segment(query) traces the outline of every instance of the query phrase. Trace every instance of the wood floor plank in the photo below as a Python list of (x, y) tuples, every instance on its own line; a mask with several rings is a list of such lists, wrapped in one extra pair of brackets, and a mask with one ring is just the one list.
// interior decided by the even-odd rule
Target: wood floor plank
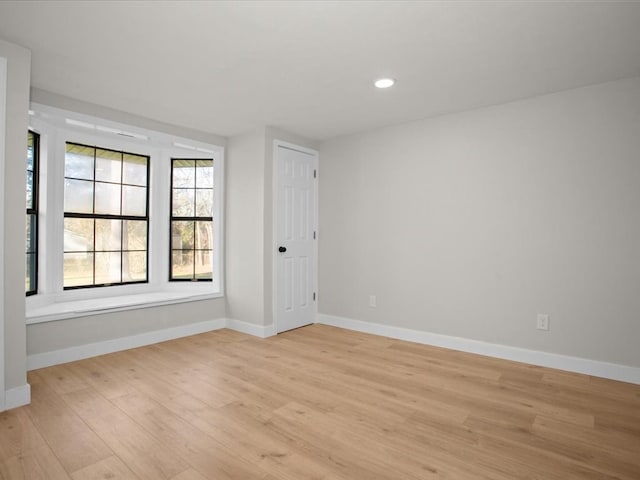
[(171, 480), (207, 480), (212, 477), (206, 477), (200, 474), (197, 470), (191, 468), (172, 478)]
[(169, 449), (182, 457), (192, 466), (207, 477), (222, 480), (228, 480), (240, 478), (247, 479), (260, 479), (265, 476), (265, 472), (234, 454), (223, 444), (211, 437), (150, 398), (139, 395), (129, 395), (115, 399), (114, 403)]
[(640, 386), (323, 326), (313, 325), (266, 339), (221, 330), (31, 372), (32, 405), (0, 414), (0, 478), (74, 480), (106, 478), (169, 480), (238, 479), (285, 480), (640, 480)]
[(84, 389), (90, 386), (81, 377), (77, 375), (70, 369), (68, 365), (57, 365), (51, 367), (45, 368), (39, 371), (41, 376), (50, 388), (60, 395), (71, 392)]
[(68, 393), (63, 396), (64, 400), (103, 440), (110, 448), (141, 480), (154, 480), (169, 479), (187, 469), (190, 466), (171, 450), (157, 441), (128, 416), (94, 390), (90, 388), (84, 390)]
[(125, 352), (126, 358), (130, 360), (131, 365), (135, 365), (138, 370), (148, 375), (156, 375), (162, 378), (166, 382), (182, 391), (188, 391), (192, 395), (206, 403), (214, 407), (222, 406), (237, 400), (237, 397), (220, 388), (204, 373), (195, 368), (184, 367), (182, 368), (171, 368), (155, 362), (155, 367), (152, 373), (146, 366), (149, 360), (146, 356), (146, 352), (138, 350)]
[(33, 423), (62, 464), (67, 472), (74, 472), (114, 454), (106, 444), (63, 400), (63, 399), (44, 382), (39, 372), (30, 372), (28, 378), (31, 385), (31, 404), (25, 409)]
[(42, 436), (33, 424), (24, 408), (20, 408), (0, 413), (0, 462), (12, 457), (17, 456), (30, 450), (47, 445)]
[(107, 399), (112, 399), (124, 395), (137, 392), (137, 390), (124, 379), (122, 375), (116, 375), (111, 368), (111, 355), (105, 355), (103, 356), (70, 363), (66, 365), (69, 370), (84, 381), (87, 385), (93, 388)]
[(37, 448), (31, 449), (19, 455), (9, 458), (4, 461), (0, 462), (0, 480), (70, 480), (70, 478), (50, 448), (46, 445)]
[(139, 480), (140, 477), (136, 476), (119, 457), (113, 456), (105, 459), (94, 464), (77, 471), (72, 474), (72, 480), (102, 480), (106, 479), (113, 480)]

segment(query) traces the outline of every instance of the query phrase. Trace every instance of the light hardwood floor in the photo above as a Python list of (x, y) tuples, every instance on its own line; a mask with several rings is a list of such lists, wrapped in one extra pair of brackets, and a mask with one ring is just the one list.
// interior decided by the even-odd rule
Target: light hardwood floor
[(223, 330), (30, 372), (33, 404), (0, 414), (0, 477), (4, 479), (49, 479), (53, 480), (124, 479), (172, 480), (235, 479), (292, 480), (315, 479), (358, 480), (447, 479), (640, 480), (640, 386), (478, 356), (322, 326), (314, 325), (264, 340)]

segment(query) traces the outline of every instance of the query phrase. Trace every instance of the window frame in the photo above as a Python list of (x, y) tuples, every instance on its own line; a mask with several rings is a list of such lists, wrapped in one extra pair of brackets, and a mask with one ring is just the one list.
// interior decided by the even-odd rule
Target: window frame
[[(173, 253), (178, 250), (173, 248), (173, 222), (177, 221), (194, 222), (194, 236), (196, 230), (195, 223), (199, 221), (202, 222), (206, 221), (211, 222), (213, 227), (213, 216), (199, 216), (196, 214), (197, 207), (197, 162), (203, 160), (211, 160), (214, 173), (214, 182), (211, 189), (214, 193), (216, 187), (215, 180), (215, 169), (216, 167), (214, 158), (209, 159), (181, 157), (172, 157), (170, 169), (170, 187), (169, 194), (170, 198), (169, 219), (169, 282), (212, 282), (214, 273), (212, 264), (212, 278), (198, 278), (195, 271), (195, 252), (199, 250), (196, 246), (194, 237), (194, 249), (188, 249), (194, 253), (194, 270), (192, 278), (173, 278)], [(194, 166), (195, 171), (194, 178), (194, 216), (174, 216), (173, 211), (174, 175), (174, 163), (177, 161), (192, 161), (196, 162)], [(213, 250), (215, 246), (212, 239), (211, 255), (213, 255)]]
[[(27, 324), (130, 309), (224, 297), (224, 147), (213, 144), (42, 105), (31, 103), (30, 127), (41, 135), (41, 172), (40, 244), (40, 288), (38, 294), (27, 298)], [(66, 142), (77, 143), (150, 156), (148, 185), (149, 191), (148, 282), (113, 285), (106, 287), (62, 289), (63, 279), (64, 165), (64, 151)], [(214, 195), (213, 282), (169, 282), (169, 267), (167, 256), (170, 251), (170, 240), (166, 232), (170, 231), (170, 159), (176, 157), (214, 160)], [(101, 127), (88, 128), (76, 124)]]
[[(94, 219), (93, 254), (93, 284), (81, 285), (64, 286), (64, 270), (63, 273), (63, 290), (68, 290), (90, 288), (97, 288), (124, 285), (131, 285), (141, 283), (148, 283), (149, 277), (149, 241), (150, 231), (149, 227), (150, 221), (149, 209), (150, 205), (150, 156), (129, 151), (119, 150), (115, 150), (97, 145), (88, 145), (69, 141), (65, 141), (65, 147), (70, 144), (94, 149), (94, 175), (91, 181), (94, 185), (93, 194), (93, 202), (95, 211), (95, 187), (96, 183), (110, 183), (96, 180), (96, 151), (100, 150), (118, 153), (124, 157), (125, 154), (138, 156), (147, 158), (146, 169), (147, 176), (146, 181), (145, 216), (140, 216), (107, 214), (68, 212), (64, 209), (64, 219), (70, 218), (89, 219)], [(145, 221), (146, 225), (146, 276), (145, 280), (132, 281), (130, 282), (95, 283), (96, 271), (96, 266), (95, 253), (105, 253), (96, 249), (95, 220)], [(122, 209), (123, 190), (122, 187), (129, 184), (124, 184), (121, 173), (120, 188), (120, 204)], [(120, 254), (121, 258), (120, 277), (122, 281), (122, 260), (124, 251), (121, 244)], [(77, 180), (90, 181), (66, 176), (66, 173), (63, 180)], [(63, 256), (68, 252), (63, 249)], [(120, 162), (125, 162), (122, 158)]]
[(26, 251), (26, 255), (34, 255), (35, 259), (33, 263), (34, 271), (32, 276), (33, 284), (29, 285), (33, 288), (24, 292), (27, 297), (38, 294), (38, 275), (39, 253), (38, 243), (39, 233), (39, 207), (39, 175), (40, 153), (40, 134), (29, 128), (28, 135), (33, 135), (33, 165), (31, 187), (32, 190), (31, 209), (28, 205), (26, 209), (27, 222), (32, 215), (34, 219), (35, 233), (32, 227), (30, 234), (34, 236), (29, 245), (34, 247), (34, 251)]

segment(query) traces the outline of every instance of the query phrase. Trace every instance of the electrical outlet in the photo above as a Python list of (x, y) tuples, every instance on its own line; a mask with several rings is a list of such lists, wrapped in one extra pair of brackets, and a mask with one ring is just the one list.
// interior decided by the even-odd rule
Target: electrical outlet
[(536, 328), (539, 330), (545, 330), (545, 331), (549, 330), (549, 315), (547, 314), (538, 314), (537, 317), (537, 321)]
[(369, 298), (369, 306), (372, 308), (376, 308), (377, 304), (377, 300), (375, 295), (370, 295)]

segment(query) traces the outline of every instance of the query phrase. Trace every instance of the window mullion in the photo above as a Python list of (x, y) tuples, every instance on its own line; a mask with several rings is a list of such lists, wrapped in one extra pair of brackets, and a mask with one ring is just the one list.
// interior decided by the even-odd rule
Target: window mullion
[[(182, 273), (193, 279), (210, 281), (214, 278), (212, 287), (193, 287), (198, 291), (214, 293), (221, 284), (220, 243), (211, 240), (220, 236), (214, 216), (200, 217), (173, 217), (171, 209), (172, 157), (181, 155), (193, 161), (191, 194), (184, 192), (184, 196), (193, 195), (190, 201), (193, 209), (205, 213), (203, 206), (210, 207), (211, 168), (214, 162), (222, 161), (223, 149), (195, 141), (185, 141), (160, 132), (150, 132), (132, 127), (133, 131), (145, 132), (145, 139), (123, 139), (110, 134), (69, 123), (64, 127), (65, 119), (76, 119), (86, 125), (116, 125), (116, 123), (45, 106), (34, 104), (29, 126), (42, 133), (43, 171), (30, 173), (27, 181), (43, 179), (42, 190), (36, 189), (34, 197), (43, 197), (42, 208), (26, 208), (26, 213), (43, 222), (35, 230), (40, 239), (38, 245), (42, 250), (38, 255), (43, 267), (39, 277), (43, 294), (27, 301), (28, 310), (53, 302), (109, 297), (108, 289), (95, 289), (95, 294), (85, 287), (65, 287), (69, 264), (76, 262), (73, 255), (64, 254), (66, 248), (71, 253), (81, 253), (83, 258), (73, 274), (78, 283), (91, 282), (87, 287), (98, 286), (96, 282), (111, 282), (115, 285), (146, 277), (149, 289), (143, 285), (129, 289), (117, 288), (112, 291), (131, 293), (165, 290), (188, 291), (193, 288), (184, 284), (175, 288), (170, 284), (172, 255), (172, 229), (172, 222), (186, 221), (183, 231), (192, 228), (190, 245), (182, 242), (193, 262), (186, 256)], [(72, 169), (65, 172), (65, 145), (70, 142), (94, 147), (88, 152), (93, 163), (91, 170), (77, 176)], [(134, 173), (129, 162), (138, 160), (127, 155), (129, 151), (136, 156), (146, 156), (146, 185), (139, 184), (145, 173)], [(118, 207), (113, 194), (118, 191), (120, 195), (120, 215), (96, 215), (96, 212), (110, 212)], [(65, 197), (64, 190), (76, 192), (92, 190), (91, 195)], [(216, 212), (221, 208), (218, 197), (220, 189), (215, 188), (213, 204)], [(115, 262), (120, 259), (121, 270), (107, 268), (110, 257)], [(113, 185), (117, 172), (109, 173), (111, 167), (120, 168), (120, 185)], [(222, 174), (223, 163), (216, 163), (216, 179)], [(145, 215), (141, 217), (123, 214), (142, 213), (143, 198)], [(64, 204), (83, 206), (73, 211)], [(173, 247), (180, 249), (179, 234)], [(96, 254), (96, 248), (111, 253)], [(120, 246), (117, 237), (110, 236), (110, 232), (119, 234)], [(134, 268), (137, 273), (130, 273), (125, 268)], [(76, 232), (79, 236), (70, 238), (70, 233)], [(213, 254), (212, 266), (207, 265)], [(154, 168), (149, 167), (153, 157)], [(111, 157), (109, 152), (119, 152)], [(188, 149), (184, 145), (196, 145)]]
[[(76, 194), (82, 195), (83, 182), (88, 181), (87, 174), (83, 173), (82, 160), (89, 157), (93, 163), (91, 184), (91, 212), (65, 210), (64, 217), (91, 220), (92, 224), (93, 239), (90, 246), (92, 254), (90, 284), (83, 280), (83, 270), (82, 259), (76, 261), (76, 277), (63, 277), (64, 289), (119, 285), (138, 283), (148, 283), (149, 237), (149, 214), (148, 210), (150, 181), (148, 177), (150, 157), (148, 156), (70, 142), (65, 143), (65, 165), (69, 162), (70, 170), (76, 170)], [(128, 222), (144, 222), (144, 241), (140, 234), (140, 225), (131, 225), (137, 237), (132, 240), (136, 243), (144, 242), (144, 248), (137, 248), (135, 252), (144, 252), (144, 265), (139, 264), (142, 257), (134, 256), (133, 263), (131, 256), (125, 256), (125, 240), (124, 229), (129, 227)], [(125, 201), (125, 155), (131, 163), (127, 167), (133, 176), (126, 185), (130, 194)], [(144, 188), (144, 199), (143, 208), (131, 202), (141, 193), (137, 188)], [(118, 186), (116, 196), (109, 197), (109, 189), (108, 185)], [(118, 236), (119, 245), (113, 244), (116, 239), (112, 236), (116, 227), (120, 229)], [(109, 261), (117, 255), (119, 259), (119, 266), (117, 271), (114, 264)], [(144, 165), (144, 178), (140, 178), (140, 166)], [(98, 229), (99, 221), (108, 230)], [(114, 162), (119, 162), (118, 170), (114, 171)], [(75, 208), (82, 210), (82, 204), (76, 203)], [(82, 223), (77, 223), (74, 228), (82, 228)], [(136, 215), (140, 210), (144, 210), (144, 215)], [(81, 241), (82, 230), (76, 230), (76, 237), (79, 231)], [(125, 277), (124, 270), (125, 266), (129, 271)], [(120, 175), (116, 183), (114, 174)], [(70, 173), (68, 179), (74, 176), (74, 171)], [(82, 255), (80, 249), (74, 256)], [(99, 199), (98, 187), (100, 187), (100, 204)], [(99, 242), (102, 248), (98, 252)], [(104, 274), (100, 269), (104, 266)]]

